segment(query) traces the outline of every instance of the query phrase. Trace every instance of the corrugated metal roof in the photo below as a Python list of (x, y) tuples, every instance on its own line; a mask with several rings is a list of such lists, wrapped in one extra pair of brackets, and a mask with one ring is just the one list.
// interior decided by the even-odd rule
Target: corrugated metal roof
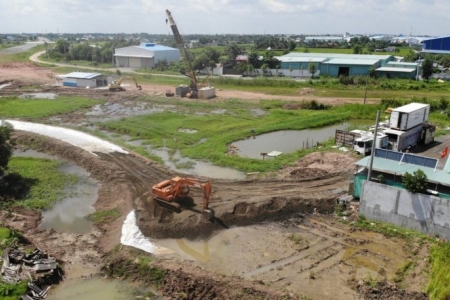
[(322, 62), (327, 60), (329, 58), (317, 57), (288, 57), (278, 56), (274, 58), (277, 58), (279, 61), (284, 62)]
[[(379, 171), (391, 174), (398, 175), (402, 175), (406, 172), (411, 174), (419, 169), (423, 171), (426, 175), (428, 179), (428, 181), (445, 185), (450, 186), (450, 174), (443, 170), (436, 170), (436, 171), (432, 168), (405, 163), (394, 162), (391, 160), (382, 158), (374, 157), (373, 164), (373, 170)], [(369, 167), (370, 160), (370, 156), (367, 156), (355, 163), (356, 165), (365, 167)]]
[[(161, 45), (149, 44), (142, 44), (139, 46), (134, 46), (136, 47), (147, 50), (152, 51), (175, 51), (173, 50), (180, 51), (177, 49)], [(147, 45), (152, 45), (150, 46), (145, 46)]]
[(91, 79), (96, 77), (101, 75), (103, 75), (99, 73), (95, 73), (77, 72), (73, 72), (63, 76), (67, 78), (85, 79)]
[(415, 111), (419, 109), (420, 109), (431, 106), (429, 104), (417, 103), (410, 103), (408, 104), (394, 109), (391, 111), (405, 112), (407, 113)]
[(413, 68), (409, 68), (393, 67), (379, 67), (381, 68), (377, 68), (376, 71), (393, 72), (400, 72), (407, 73), (416, 72), (417, 70)]
[(324, 64), (328, 64), (353, 65), (373, 65), (379, 62), (379, 60), (377, 59), (349, 59), (337, 58), (333, 58), (328, 61), (324, 62)]
[(356, 59), (371, 59), (384, 60), (389, 58), (393, 56), (389, 55), (369, 55), (353, 54), (349, 54), (327, 53), (310, 53), (296, 52), (292, 52), (283, 56), (286, 57), (318, 57), (335, 58)]
[(153, 55), (137, 55), (121, 54), (114, 54), (115, 57), (132, 57), (147, 58), (152, 58), (155, 56)]
[(411, 66), (415, 66), (415, 67), (419, 64), (412, 62), (389, 62), (387, 63), (388, 67), (390, 65), (398, 65)]

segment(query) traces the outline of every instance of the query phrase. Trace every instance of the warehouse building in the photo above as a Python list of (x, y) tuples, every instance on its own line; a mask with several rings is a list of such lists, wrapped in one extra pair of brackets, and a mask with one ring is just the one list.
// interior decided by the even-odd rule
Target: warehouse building
[(394, 57), (390, 55), (370, 55), (348, 54), (320, 53), (290, 53), (280, 57), (276, 57), (281, 61), (281, 69), (303, 69), (308, 70), (310, 62), (316, 64), (316, 69), (320, 71), (320, 75), (326, 75), (334, 77), (337, 77), (341, 75), (348, 76), (360, 76), (369, 75), (372, 69), (384, 66), (391, 61), (395, 61)]
[(387, 63), (384, 67), (376, 68), (376, 76), (381, 77), (395, 78), (410, 79), (417, 79), (421, 71), (420, 65), (418, 63), (402, 62), (391, 62)]
[(316, 65), (318, 71), (315, 75), (325, 75), (334, 77), (345, 76), (366, 76), (375, 71), (376, 76), (385, 76), (391, 78), (409, 78), (414, 79), (416, 75), (418, 67), (416, 63), (398, 63), (396, 57), (389, 55), (371, 55), (349, 54), (317, 53), (302, 53), (298, 52), (284, 55), (276, 58), (281, 62), (280, 68), (283, 70), (290, 70), (292, 74), (309, 74), (308, 70), (311, 63)]
[(114, 53), (116, 67), (144, 68), (153, 68), (157, 66), (158, 62), (165, 59), (168, 63), (173, 62), (180, 62), (180, 51), (177, 49), (165, 46), (153, 44), (154, 43), (143, 43), (138, 46), (132, 46), (121, 48), (115, 49), (115, 55)]
[(112, 76), (100, 74), (100, 73), (73, 72), (68, 74), (59, 76), (62, 80), (63, 87), (64, 86), (76, 87), (91, 88), (101, 87), (108, 86), (112, 81)]
[(450, 54), (450, 36), (446, 36), (448, 37), (442, 37), (429, 39), (423, 41), (423, 48), (422, 52), (428, 53), (445, 54)]

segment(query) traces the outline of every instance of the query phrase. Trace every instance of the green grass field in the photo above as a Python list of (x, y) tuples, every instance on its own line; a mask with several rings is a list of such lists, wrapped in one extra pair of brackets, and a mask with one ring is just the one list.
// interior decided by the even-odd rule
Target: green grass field
[(5, 118), (11, 118), (34, 119), (46, 117), (59, 114), (67, 113), (89, 107), (104, 101), (90, 99), (81, 97), (59, 96), (55, 100), (37, 99), (22, 99), (15, 97), (8, 97), (0, 98), (0, 117)]
[(78, 179), (75, 175), (63, 174), (57, 170), (61, 163), (56, 161), (45, 159), (39, 159), (23, 157), (13, 157), (9, 163), (9, 172), (19, 174), (22, 178), (22, 187), (26, 187), (29, 188), (23, 199), (19, 199), (15, 204), (28, 208), (35, 209), (43, 209), (50, 208), (54, 203), (63, 199), (66, 195), (65, 188), (76, 183)]

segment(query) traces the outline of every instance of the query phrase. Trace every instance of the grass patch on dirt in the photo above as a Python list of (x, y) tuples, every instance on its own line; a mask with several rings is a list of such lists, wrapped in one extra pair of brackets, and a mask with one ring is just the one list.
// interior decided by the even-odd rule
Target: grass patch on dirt
[(431, 275), (427, 290), (431, 300), (439, 300), (450, 299), (450, 268), (449, 270), (450, 262), (450, 243), (446, 242), (444, 243), (439, 243), (433, 246), (431, 250), (430, 258), (431, 266)]
[[(288, 102), (276, 101), (262, 101), (260, 105), (234, 100), (217, 103), (185, 101), (164, 99), (164, 105), (174, 105), (176, 109), (159, 113), (120, 119), (103, 123), (103, 129), (129, 136), (133, 139), (141, 139), (154, 148), (166, 147), (173, 150), (180, 150), (181, 155), (192, 159), (207, 160), (219, 166), (224, 166), (247, 172), (263, 172), (277, 170), (297, 160), (306, 154), (316, 150), (311, 149), (287, 153), (272, 159), (251, 159), (227, 154), (227, 145), (236, 141), (247, 139), (252, 135), (251, 130), (255, 131), (257, 135), (282, 130), (300, 130), (310, 128), (316, 128), (334, 124), (354, 118), (375, 117), (378, 106), (370, 105), (346, 105), (326, 110), (286, 110), (281, 107)], [(267, 114), (260, 116), (251, 114), (251, 108), (258, 108), (264, 110)], [(179, 132), (179, 128), (186, 128), (197, 131), (193, 133)]]
[(162, 281), (166, 276), (166, 271), (160, 267), (151, 265), (151, 258), (148, 259), (141, 255), (136, 260), (136, 257), (132, 258), (126, 258), (118, 254), (117, 257), (113, 257), (108, 263), (106, 269), (104, 266), (103, 270), (107, 275), (115, 278), (119, 277), (123, 279), (138, 280), (148, 284), (159, 286), (162, 282)]
[(16, 300), (18, 299), (27, 292), (28, 287), (28, 283), (27, 281), (23, 281), (17, 284), (10, 284), (0, 283), (0, 298), (3, 300)]
[(17, 97), (6, 97), (0, 98), (0, 116), (4, 118), (19, 118), (34, 119), (46, 117), (59, 114), (67, 113), (83, 109), (84, 108), (90, 107), (96, 104), (103, 103), (103, 101), (90, 99), (82, 97), (58, 96), (56, 100), (38, 99), (21, 99)]
[(394, 237), (401, 238), (407, 241), (411, 241), (413, 239), (417, 239), (427, 241), (432, 241), (432, 238), (424, 234), (410, 229), (397, 226), (387, 223), (380, 222), (371, 220), (367, 220), (364, 216), (360, 215), (357, 221), (351, 224), (353, 226), (382, 234), (387, 237)]
[(99, 224), (110, 223), (120, 217), (120, 212), (118, 208), (113, 208), (115, 209), (97, 211), (93, 213), (88, 215), (86, 218), (96, 224)]
[(76, 183), (79, 179), (74, 175), (61, 173), (58, 169), (62, 162), (45, 159), (41, 159), (22, 157), (12, 157), (9, 163), (9, 172), (20, 175), (22, 186), (20, 191), (15, 191), (19, 197), (14, 204), (33, 209), (45, 209), (51, 207), (52, 205), (66, 196), (66, 188)]
[(415, 262), (408, 260), (395, 272), (395, 274), (394, 279), (393, 277), (394, 282), (399, 283), (403, 281), (406, 276), (410, 271), (414, 269), (415, 265)]

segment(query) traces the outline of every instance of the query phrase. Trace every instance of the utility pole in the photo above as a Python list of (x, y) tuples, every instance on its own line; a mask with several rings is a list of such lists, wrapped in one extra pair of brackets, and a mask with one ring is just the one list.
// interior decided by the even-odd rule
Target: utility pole
[(377, 135), (378, 130), (378, 126), (379, 120), (380, 110), (377, 111), (377, 112), (375, 128), (373, 142), (371, 152), (369, 167), (367, 179), (367, 181), (370, 181), (371, 179), (373, 164), (373, 160), (375, 152)]
[(365, 87), (364, 100), (363, 104), (365, 105), (366, 103), (367, 87), (368, 85), (368, 78), (367, 78), (365, 83)]

